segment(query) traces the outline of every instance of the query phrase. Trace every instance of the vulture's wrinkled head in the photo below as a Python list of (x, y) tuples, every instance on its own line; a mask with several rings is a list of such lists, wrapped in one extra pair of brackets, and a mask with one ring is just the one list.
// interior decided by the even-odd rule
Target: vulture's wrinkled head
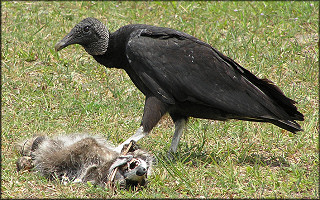
[(87, 52), (91, 55), (103, 55), (107, 50), (109, 39), (109, 33), (107, 27), (98, 20), (94, 18), (86, 18), (80, 22), (61, 40), (55, 45), (55, 50), (58, 51), (72, 44), (79, 44), (83, 46)]

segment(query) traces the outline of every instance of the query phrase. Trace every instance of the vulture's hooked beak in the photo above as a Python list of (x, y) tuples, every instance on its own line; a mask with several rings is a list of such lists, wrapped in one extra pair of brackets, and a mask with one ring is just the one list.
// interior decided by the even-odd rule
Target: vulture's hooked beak
[(73, 35), (71, 31), (68, 35), (67, 35), (61, 40), (55, 44), (55, 51), (59, 51), (64, 48), (72, 44), (73, 44), (75, 43), (71, 40), (73, 40)]

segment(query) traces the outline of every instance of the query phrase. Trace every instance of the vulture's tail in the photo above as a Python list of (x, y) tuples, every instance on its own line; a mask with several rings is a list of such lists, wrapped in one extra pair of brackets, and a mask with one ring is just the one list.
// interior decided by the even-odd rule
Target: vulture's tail
[(270, 120), (270, 124), (271, 123), (279, 127), (289, 131), (293, 133), (296, 133), (298, 131), (303, 131), (303, 130), (299, 124), (294, 121), (286, 120)]

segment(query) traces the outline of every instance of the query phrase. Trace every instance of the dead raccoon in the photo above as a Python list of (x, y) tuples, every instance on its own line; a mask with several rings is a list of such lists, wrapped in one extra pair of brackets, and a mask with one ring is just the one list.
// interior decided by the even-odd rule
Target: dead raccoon
[[(56, 179), (66, 182), (72, 181), (75, 182), (88, 182), (105, 187), (108, 181), (119, 183), (121, 188), (126, 188), (139, 185), (144, 186), (147, 178), (151, 173), (151, 169), (154, 158), (151, 154), (141, 150), (134, 142), (126, 154), (122, 155), (115, 151), (115, 147), (102, 138), (97, 136), (93, 136), (82, 134), (74, 134), (72, 135), (62, 135), (52, 138), (45, 136), (36, 136), (17, 145), (18, 151), (22, 156), (18, 159), (16, 163), (18, 171), (23, 170), (29, 170), (34, 169), (44, 176), (51, 180)], [(110, 178), (113, 171), (115, 172), (114, 178)], [(124, 150), (129, 146), (126, 146), (122, 149)]]

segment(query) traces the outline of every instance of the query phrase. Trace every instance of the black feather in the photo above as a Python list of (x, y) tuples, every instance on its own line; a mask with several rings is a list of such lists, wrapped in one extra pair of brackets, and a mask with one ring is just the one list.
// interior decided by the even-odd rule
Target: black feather
[[(272, 123), (291, 132), (301, 131), (301, 126), (293, 120), (304, 120), (303, 114), (298, 111), (295, 105), (296, 102), (285, 96), (279, 88), (267, 79), (260, 79), (231, 59), (209, 45), (188, 34), (167, 28), (138, 24), (125, 26), (109, 35), (107, 51), (102, 55), (92, 55), (98, 62), (105, 66), (124, 69), (128, 74), (133, 82), (146, 96), (146, 102), (142, 125), (149, 132), (157, 123), (165, 112), (169, 112), (174, 119), (194, 117), (220, 120), (237, 119)], [(59, 45), (55, 48), (61, 50)], [(88, 53), (93, 51), (86, 49)], [(149, 97), (154, 99), (148, 101)]]

